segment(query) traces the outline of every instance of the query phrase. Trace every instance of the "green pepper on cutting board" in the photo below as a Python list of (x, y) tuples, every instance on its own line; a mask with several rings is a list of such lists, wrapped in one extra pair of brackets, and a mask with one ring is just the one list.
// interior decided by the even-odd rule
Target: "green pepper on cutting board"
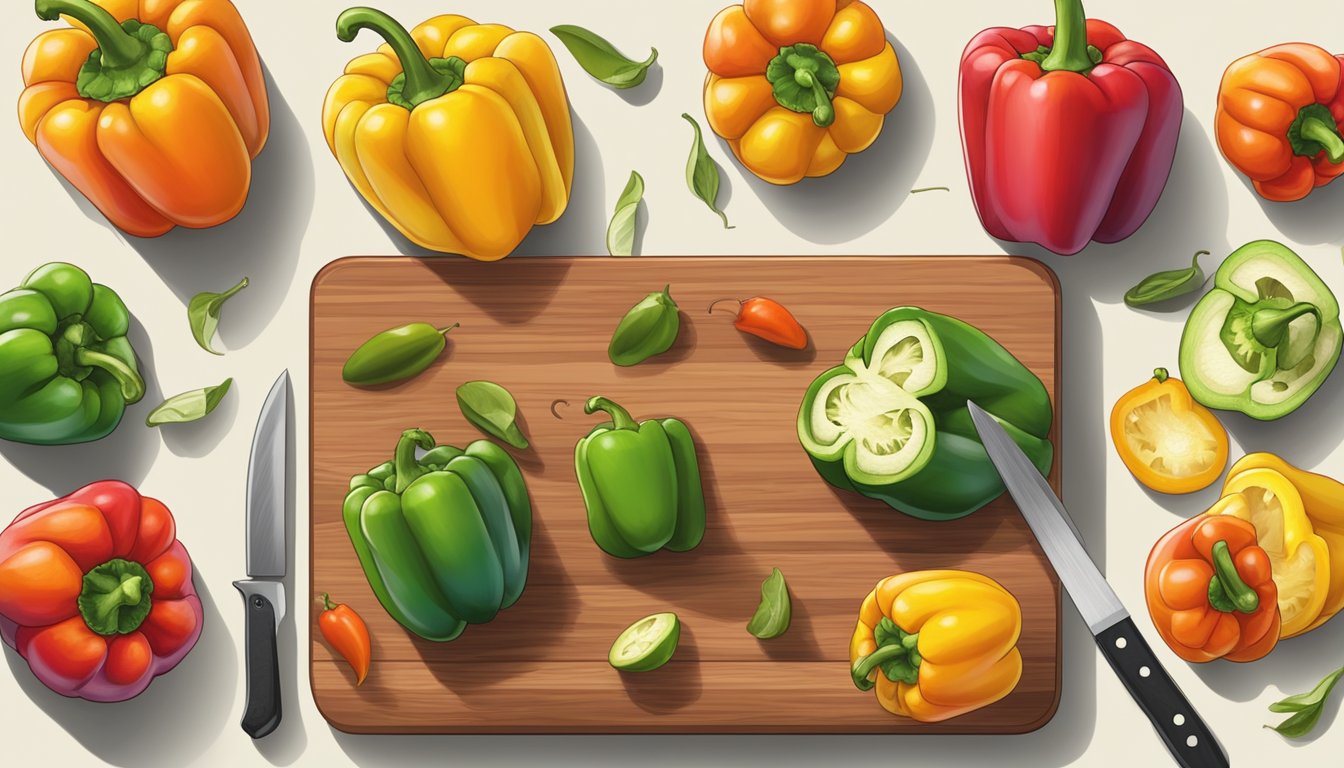
[(958, 319), (913, 307), (898, 307), (879, 316), (848, 353), (843, 364), (820, 374), (807, 390), (798, 413), (797, 436), (819, 474), (832, 485), (877, 499), (911, 516), (931, 520), (948, 520), (968, 515), (1002, 494), (1005, 488), (980, 441), (966, 406), (969, 399), (991, 412), (1044, 476), (1052, 465), (1053, 447), (1047, 438), (1053, 417), (1050, 398), (1041, 381), (997, 342), (978, 329)]
[[(445, 642), (457, 638), (468, 624), (486, 623), (521, 597), (527, 577), (532, 526), (531, 504), (523, 476), (513, 459), (497, 445), (485, 440), (473, 442), (465, 450), (446, 445), (435, 446), (434, 438), (422, 429), (404, 431), (397, 445), (394, 459), (353, 478), (343, 506), (344, 523), (369, 584), (388, 613), (405, 628), (427, 640)], [(417, 460), (417, 447), (427, 452)]]
[(423, 322), (417, 322), (380, 332), (362, 344), (350, 355), (343, 367), (342, 378), (348, 383), (358, 386), (372, 386), (405, 380), (420, 374), (436, 360), (446, 347), (446, 335), (461, 324), (455, 323), (445, 328), (439, 328)]
[(612, 420), (598, 425), (575, 445), (575, 468), (588, 516), (590, 535), (599, 547), (613, 556), (627, 558), (643, 556), (664, 548), (678, 552), (692, 549), (699, 544), (705, 531), (706, 511), (694, 441), (684, 422), (674, 418), (636, 422), (625, 409), (604, 397), (594, 396), (585, 403), (586, 414), (604, 411)]
[(1230, 254), (1215, 274), (1214, 287), (1194, 306), (1181, 338), (1179, 361), (1183, 381), (1196, 401), (1210, 408), (1239, 411), (1259, 420), (1279, 419), (1297, 409), (1320, 387), (1336, 365), (1344, 338), (1338, 302), (1328, 287), (1298, 255), (1278, 242), (1263, 240), (1248, 243)]
[(78, 267), (60, 262), (43, 265), (27, 276), (19, 287), (0, 296), (0, 439), (43, 445), (71, 444), (97, 440), (112, 432), (121, 420), (126, 405), (140, 401), (146, 389), (127, 335), (131, 315), (117, 294), (104, 285), (92, 283), (88, 275)]

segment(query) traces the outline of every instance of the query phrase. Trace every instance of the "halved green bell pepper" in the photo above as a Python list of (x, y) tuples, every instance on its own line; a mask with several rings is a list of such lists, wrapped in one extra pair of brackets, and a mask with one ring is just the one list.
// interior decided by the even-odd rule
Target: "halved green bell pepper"
[(705, 531), (706, 511), (694, 440), (684, 423), (674, 418), (636, 422), (625, 409), (604, 397), (593, 397), (585, 404), (585, 413), (606, 412), (612, 420), (598, 425), (575, 445), (575, 469), (587, 512), (590, 534), (601, 549), (616, 557), (631, 558), (646, 555), (664, 548), (674, 551), (687, 551), (699, 545)]
[[(352, 478), (343, 507), (344, 523), (369, 584), (385, 609), (398, 623), (427, 640), (445, 642), (457, 638), (468, 624), (487, 623), (521, 596), (526, 583), (532, 527), (531, 504), (523, 476), (513, 459), (495, 444), (481, 439), (464, 449), (437, 445), (427, 432), (416, 429), (403, 432), (393, 460)], [(427, 452), (417, 460), (416, 447)]]
[(92, 283), (88, 275), (78, 267), (60, 262), (43, 265), (27, 276), (19, 287), (0, 296), (0, 433), (0, 438), (25, 443), (48, 445), (80, 443), (97, 440), (112, 432), (121, 420), (126, 406), (141, 399), (146, 389), (131, 345), (126, 336), (131, 315), (117, 294), (104, 285)]
[(1005, 490), (981, 443), (965, 404), (971, 399), (996, 418), (1044, 476), (1053, 461), (1053, 447), (1048, 438), (1053, 415), (1049, 396), (1040, 380), (992, 338), (961, 320), (913, 307), (899, 307), (882, 314), (850, 350), (843, 364), (820, 375), (808, 388), (799, 410), (796, 433), (821, 477), (834, 486), (878, 499), (911, 516), (931, 520), (948, 520), (968, 515), (999, 496)]
[(1197, 303), (1186, 323), (1181, 342), (1179, 360), (1182, 379), (1196, 401), (1210, 408), (1239, 411), (1259, 420), (1276, 420), (1294, 411), (1319, 389), (1336, 365), (1344, 338), (1338, 301), (1320, 277), (1292, 250), (1275, 241), (1261, 240), (1244, 245), (1228, 256), (1216, 273), (1213, 288)]

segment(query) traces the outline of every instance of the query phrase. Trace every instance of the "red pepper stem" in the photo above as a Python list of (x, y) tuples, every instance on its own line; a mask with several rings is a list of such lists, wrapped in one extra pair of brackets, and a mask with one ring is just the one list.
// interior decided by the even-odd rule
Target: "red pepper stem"
[(323, 593), (320, 597), (324, 607), (324, 611), (331, 611), (335, 610), (337, 606), (332, 603), (328, 593)]
[(1041, 69), (1048, 72), (1055, 71), (1066, 71), (1078, 73), (1087, 73), (1095, 64), (1089, 56), (1085, 12), (1081, 0), (1055, 0), (1056, 22), (1052, 47), (1041, 63)]
[(435, 444), (433, 437), (426, 431), (419, 429), (405, 430), (399, 440), (395, 452), (394, 461), (396, 473), (395, 493), (400, 494), (416, 479), (425, 473), (425, 469), (420, 466), (416, 456), (416, 447), (426, 450), (432, 449)]
[(1239, 612), (1247, 614), (1255, 613), (1259, 606), (1259, 594), (1247, 585), (1238, 572), (1233, 561), (1227, 542), (1221, 539), (1212, 546), (1212, 562), (1215, 573), (1210, 589), (1220, 589), (1232, 606)]
[(739, 307), (739, 312), (743, 303), (741, 300), (733, 298), (721, 298), (713, 301), (708, 307), (707, 314), (712, 314), (715, 306), (720, 303), (728, 301), (737, 303)]
[(1337, 164), (1344, 162), (1344, 140), (1336, 127), (1329, 125), (1323, 120), (1313, 117), (1307, 117), (1301, 124), (1301, 133), (1302, 137), (1319, 143), (1323, 148), (1330, 163)]

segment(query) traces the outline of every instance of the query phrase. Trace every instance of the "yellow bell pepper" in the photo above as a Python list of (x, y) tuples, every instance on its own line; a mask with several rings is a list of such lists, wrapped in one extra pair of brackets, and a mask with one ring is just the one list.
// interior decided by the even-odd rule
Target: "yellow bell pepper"
[(479, 24), (459, 15), (433, 17), (409, 32), (391, 17), (370, 8), (350, 8), (337, 18), (338, 37), (349, 43), (362, 28), (372, 30), (388, 41), (375, 52), (353, 59), (326, 94), (322, 118), (327, 143), (353, 185), (374, 208), (408, 238), (422, 247), (488, 261), (500, 259), (513, 251), (534, 225), (557, 220), (568, 204), (574, 165), (572, 126), (563, 82), (550, 48), (537, 35), (494, 24)]
[(1266, 453), (1253, 453), (1244, 457), (1234, 464), (1229, 474), (1229, 485), (1240, 475), (1258, 469), (1268, 469), (1280, 474), (1295, 487), (1304, 506), (1304, 510), (1316, 536), (1323, 540), (1329, 553), (1329, 587), (1318, 616), (1304, 631), (1313, 630), (1344, 609), (1344, 483), (1328, 477), (1296, 468), (1274, 454)]
[(878, 703), (889, 712), (924, 722), (939, 722), (991, 704), (1012, 692), (1022, 674), (1022, 657), (1016, 646), (1023, 620), (1017, 599), (996, 581), (977, 573), (954, 570), (932, 570), (904, 573), (881, 580), (863, 602), (850, 646), (851, 671), (854, 684), (862, 690), (875, 689)]
[(781, 186), (834, 172), (850, 154), (865, 150), (879, 135), (886, 115), (897, 104), (902, 93), (902, 78), (896, 53), (886, 39), (882, 22), (869, 6), (856, 0), (748, 0), (724, 9), (712, 20), (704, 41), (703, 58), (709, 71), (703, 93), (707, 121), (716, 134), (725, 139), (740, 162), (761, 179)]
[(1207, 511), (1207, 515), (1231, 515), (1251, 523), (1255, 528), (1259, 546), (1268, 554), (1277, 591), (1281, 619), (1280, 638), (1290, 638), (1318, 626), (1330, 617), (1323, 613), (1331, 584), (1331, 555), (1325, 540), (1315, 532), (1299, 490), (1288, 477), (1272, 468), (1258, 467), (1233, 471), (1224, 485), (1222, 498)]

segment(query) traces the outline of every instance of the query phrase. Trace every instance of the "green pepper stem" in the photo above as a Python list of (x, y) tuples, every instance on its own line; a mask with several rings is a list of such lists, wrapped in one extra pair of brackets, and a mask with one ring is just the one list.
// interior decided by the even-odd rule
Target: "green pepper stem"
[(245, 276), (234, 286), (221, 293), (217, 299), (220, 304), (225, 300), (234, 296), (249, 285), (249, 278)]
[(1160, 383), (1166, 382), (1169, 377), (1169, 371), (1165, 368), (1156, 368), (1154, 371), (1154, 378)]
[(835, 113), (829, 97), (824, 88), (811, 71), (803, 69), (799, 69), (794, 72), (794, 79), (801, 87), (810, 89), (818, 105), (811, 112), (815, 124), (820, 127), (827, 127), (834, 121)]
[(1091, 70), (1094, 64), (1088, 50), (1086, 18), (1082, 0), (1055, 0), (1056, 20), (1053, 43), (1050, 51), (1041, 62), (1041, 69), (1047, 72), (1056, 71), (1068, 71), (1078, 73), (1085, 73)]
[(386, 13), (369, 7), (353, 7), (342, 12), (337, 18), (337, 37), (344, 42), (352, 42), (360, 30), (368, 29), (382, 37), (389, 45), (400, 62), (405, 78), (401, 96), (413, 106), (445, 94), (456, 84), (455, 79), (434, 69), (406, 28)]
[(146, 45), (123, 29), (119, 22), (108, 11), (88, 0), (35, 0), (35, 10), (38, 17), (46, 21), (56, 21), (63, 15), (69, 16), (87, 27), (97, 44), (103, 65), (111, 70), (132, 66), (142, 59), (146, 51)]
[(912, 633), (900, 642), (882, 646), (871, 653), (856, 660), (851, 668), (852, 681), (859, 690), (871, 690), (875, 685), (875, 681), (871, 677), (872, 673), (886, 662), (904, 658), (910, 658), (912, 667), (918, 668), (920, 660), (911, 657), (910, 649), (916, 647), (918, 639), (918, 633)]
[(590, 415), (600, 410), (607, 413), (611, 417), (614, 429), (638, 431), (639, 425), (623, 407), (603, 396), (593, 396), (585, 404), (585, 413)]
[(1337, 127), (1328, 124), (1323, 120), (1313, 116), (1308, 116), (1302, 122), (1300, 128), (1302, 137), (1319, 143), (1323, 148), (1330, 162), (1336, 165), (1344, 161), (1344, 141)]
[(404, 431), (396, 447), (394, 461), (396, 472), (395, 493), (400, 494), (416, 479), (427, 472), (419, 463), (416, 457), (416, 447), (430, 451), (435, 445), (434, 438), (427, 432), (421, 429), (412, 429)]
[(124, 399), (127, 404), (133, 404), (139, 401), (145, 393), (145, 383), (140, 374), (122, 360), (111, 355), (80, 346), (74, 353), (74, 361), (78, 366), (94, 367), (104, 370), (118, 382)]
[(324, 611), (330, 611), (335, 610), (336, 606), (331, 601), (329, 597), (329, 593), (322, 593), (320, 597), (324, 607)]
[(1255, 612), (1259, 606), (1259, 594), (1248, 586), (1237, 571), (1230, 552), (1229, 546), (1225, 540), (1219, 540), (1212, 548), (1212, 563), (1216, 574), (1211, 581), (1210, 591), (1220, 590), (1230, 603), (1239, 612), (1249, 614)]
[(1284, 340), (1290, 324), (1295, 320), (1305, 315), (1313, 315), (1319, 323), (1321, 316), (1319, 308), (1308, 302), (1300, 302), (1290, 307), (1282, 309), (1273, 309), (1269, 308), (1256, 310), (1252, 316), (1251, 330), (1257, 342), (1266, 347), (1278, 347)]
[(460, 327), (460, 322), (456, 322), (451, 325), (445, 328), (440, 329), (436, 329), (439, 334), (446, 336), (448, 333), (457, 328)]

